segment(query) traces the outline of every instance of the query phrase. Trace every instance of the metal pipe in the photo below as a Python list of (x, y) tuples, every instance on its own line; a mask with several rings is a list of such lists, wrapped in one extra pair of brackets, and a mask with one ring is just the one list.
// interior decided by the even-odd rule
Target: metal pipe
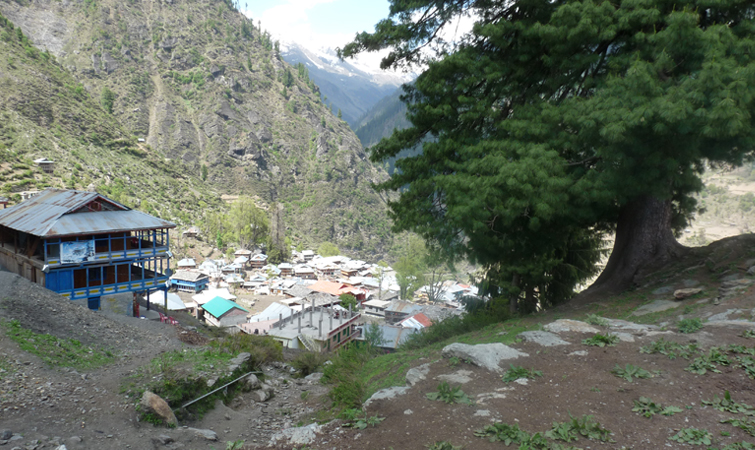
[(200, 397), (185, 404), (180, 407), (185, 408), (190, 405), (213, 394), (226, 387), (246, 377), (251, 374), (262, 374), (262, 372), (256, 371), (252, 371), (218, 388)]
[(319, 337), (322, 337), (322, 319), (320, 319), (319, 322), (318, 330), (319, 332)]

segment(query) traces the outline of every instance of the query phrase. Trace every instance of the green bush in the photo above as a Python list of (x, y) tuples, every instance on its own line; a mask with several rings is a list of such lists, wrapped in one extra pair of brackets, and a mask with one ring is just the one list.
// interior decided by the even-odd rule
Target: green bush
[(334, 406), (342, 408), (360, 408), (366, 391), (366, 385), (359, 377), (360, 368), (372, 357), (369, 347), (361, 346), (350, 343), (345, 347), (341, 348), (331, 360), (332, 364), (325, 366), (324, 371), (323, 382), (334, 385), (329, 394)]
[(701, 318), (687, 318), (679, 321), (677, 324), (679, 332), (684, 333), (692, 333), (702, 329), (703, 325)]
[(327, 359), (325, 355), (321, 353), (309, 352), (302, 352), (290, 363), (300, 374), (303, 377), (315, 372), (320, 368)]

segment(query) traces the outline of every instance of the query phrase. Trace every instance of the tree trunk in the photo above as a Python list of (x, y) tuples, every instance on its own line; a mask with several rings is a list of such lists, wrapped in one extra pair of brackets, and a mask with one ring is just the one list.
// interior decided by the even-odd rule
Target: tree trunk
[(676, 241), (671, 228), (672, 210), (670, 200), (661, 200), (648, 196), (644, 196), (626, 205), (621, 211), (618, 219), (614, 246), (605, 268), (599, 277), (587, 290), (575, 297), (575, 303), (586, 303), (619, 293), (631, 287), (639, 270), (645, 267), (665, 262), (680, 255), (685, 248)]

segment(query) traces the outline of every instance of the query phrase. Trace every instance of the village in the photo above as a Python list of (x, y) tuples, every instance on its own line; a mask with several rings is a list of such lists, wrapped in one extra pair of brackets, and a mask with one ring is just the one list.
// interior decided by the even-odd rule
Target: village
[[(451, 280), (437, 279), (400, 299), (395, 271), (385, 264), (376, 264), (340, 256), (321, 256), (312, 250), (292, 251), (290, 260), (276, 265), (270, 264), (265, 253), (246, 249), (235, 250), (232, 260), (207, 258), (201, 261), (186, 256), (175, 262), (170, 242), (179, 236), (175, 224), (127, 207), (96, 192), (54, 189), (29, 194), (15, 207), (0, 210), (0, 265), (59, 294), (65, 299), (81, 302), (91, 310), (99, 310), (114, 302), (124, 304), (123, 313), (136, 318), (178, 325), (178, 313), (189, 314), (207, 326), (220, 328), (229, 333), (244, 333), (270, 336), (287, 348), (320, 352), (333, 351), (352, 341), (368, 339), (367, 327), (372, 328), (370, 343), (389, 351), (394, 350), (414, 333), (463, 311), (462, 298), (477, 296), (477, 288)], [(183, 243), (201, 243), (200, 230), (192, 225), (179, 233)]]
[[(193, 258), (180, 259), (176, 264), (177, 268), (170, 278), (167, 305), (168, 311), (184, 310), (211, 326), (221, 327), (232, 333), (262, 334), (271, 336), (288, 348), (320, 352), (336, 350), (352, 340), (365, 340), (366, 326), (372, 326), (381, 337), (377, 346), (389, 351), (393, 350), (411, 335), (448, 317), (461, 314), (463, 307), (461, 298), (476, 295), (477, 288), (450, 280), (440, 281), (434, 292), (435, 301), (430, 301), (427, 286), (417, 289), (410, 300), (401, 300), (395, 274), (392, 268), (343, 256), (320, 256), (314, 250), (292, 251), (290, 261), (270, 265), (264, 253), (242, 249), (233, 252), (233, 261), (206, 259), (200, 263)], [(197, 239), (199, 231), (195, 226), (182, 232), (182, 239)], [(163, 304), (162, 290), (151, 294), (150, 303)], [(169, 322), (171, 317), (161, 317)]]

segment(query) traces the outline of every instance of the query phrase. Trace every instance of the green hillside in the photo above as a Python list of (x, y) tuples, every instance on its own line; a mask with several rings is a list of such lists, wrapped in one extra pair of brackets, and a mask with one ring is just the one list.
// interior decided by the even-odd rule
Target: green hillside
[[(9, 19), (0, 47), (0, 67), (2, 131), (4, 192), (8, 194), (49, 185), (98, 190), (160, 216), (186, 224), (199, 222), (205, 212), (224, 207), (221, 194), (258, 196), (262, 203), (282, 202), (286, 207), (285, 224), (294, 240), (311, 246), (324, 241), (337, 242), (340, 249), (356, 255), (385, 252), (391, 239), (384, 203), (370, 186), (387, 175), (370, 164), (356, 135), (321, 102), (315, 85), (303, 74), (280, 59), (276, 44), (262, 28), (222, 0), (157, 2), (150, 3), (101, 0), (73, 4), (0, 1), (0, 12)], [(44, 175), (30, 163), (41, 156), (57, 161), (55, 174)], [(19, 39), (17, 27), (29, 38)]]

